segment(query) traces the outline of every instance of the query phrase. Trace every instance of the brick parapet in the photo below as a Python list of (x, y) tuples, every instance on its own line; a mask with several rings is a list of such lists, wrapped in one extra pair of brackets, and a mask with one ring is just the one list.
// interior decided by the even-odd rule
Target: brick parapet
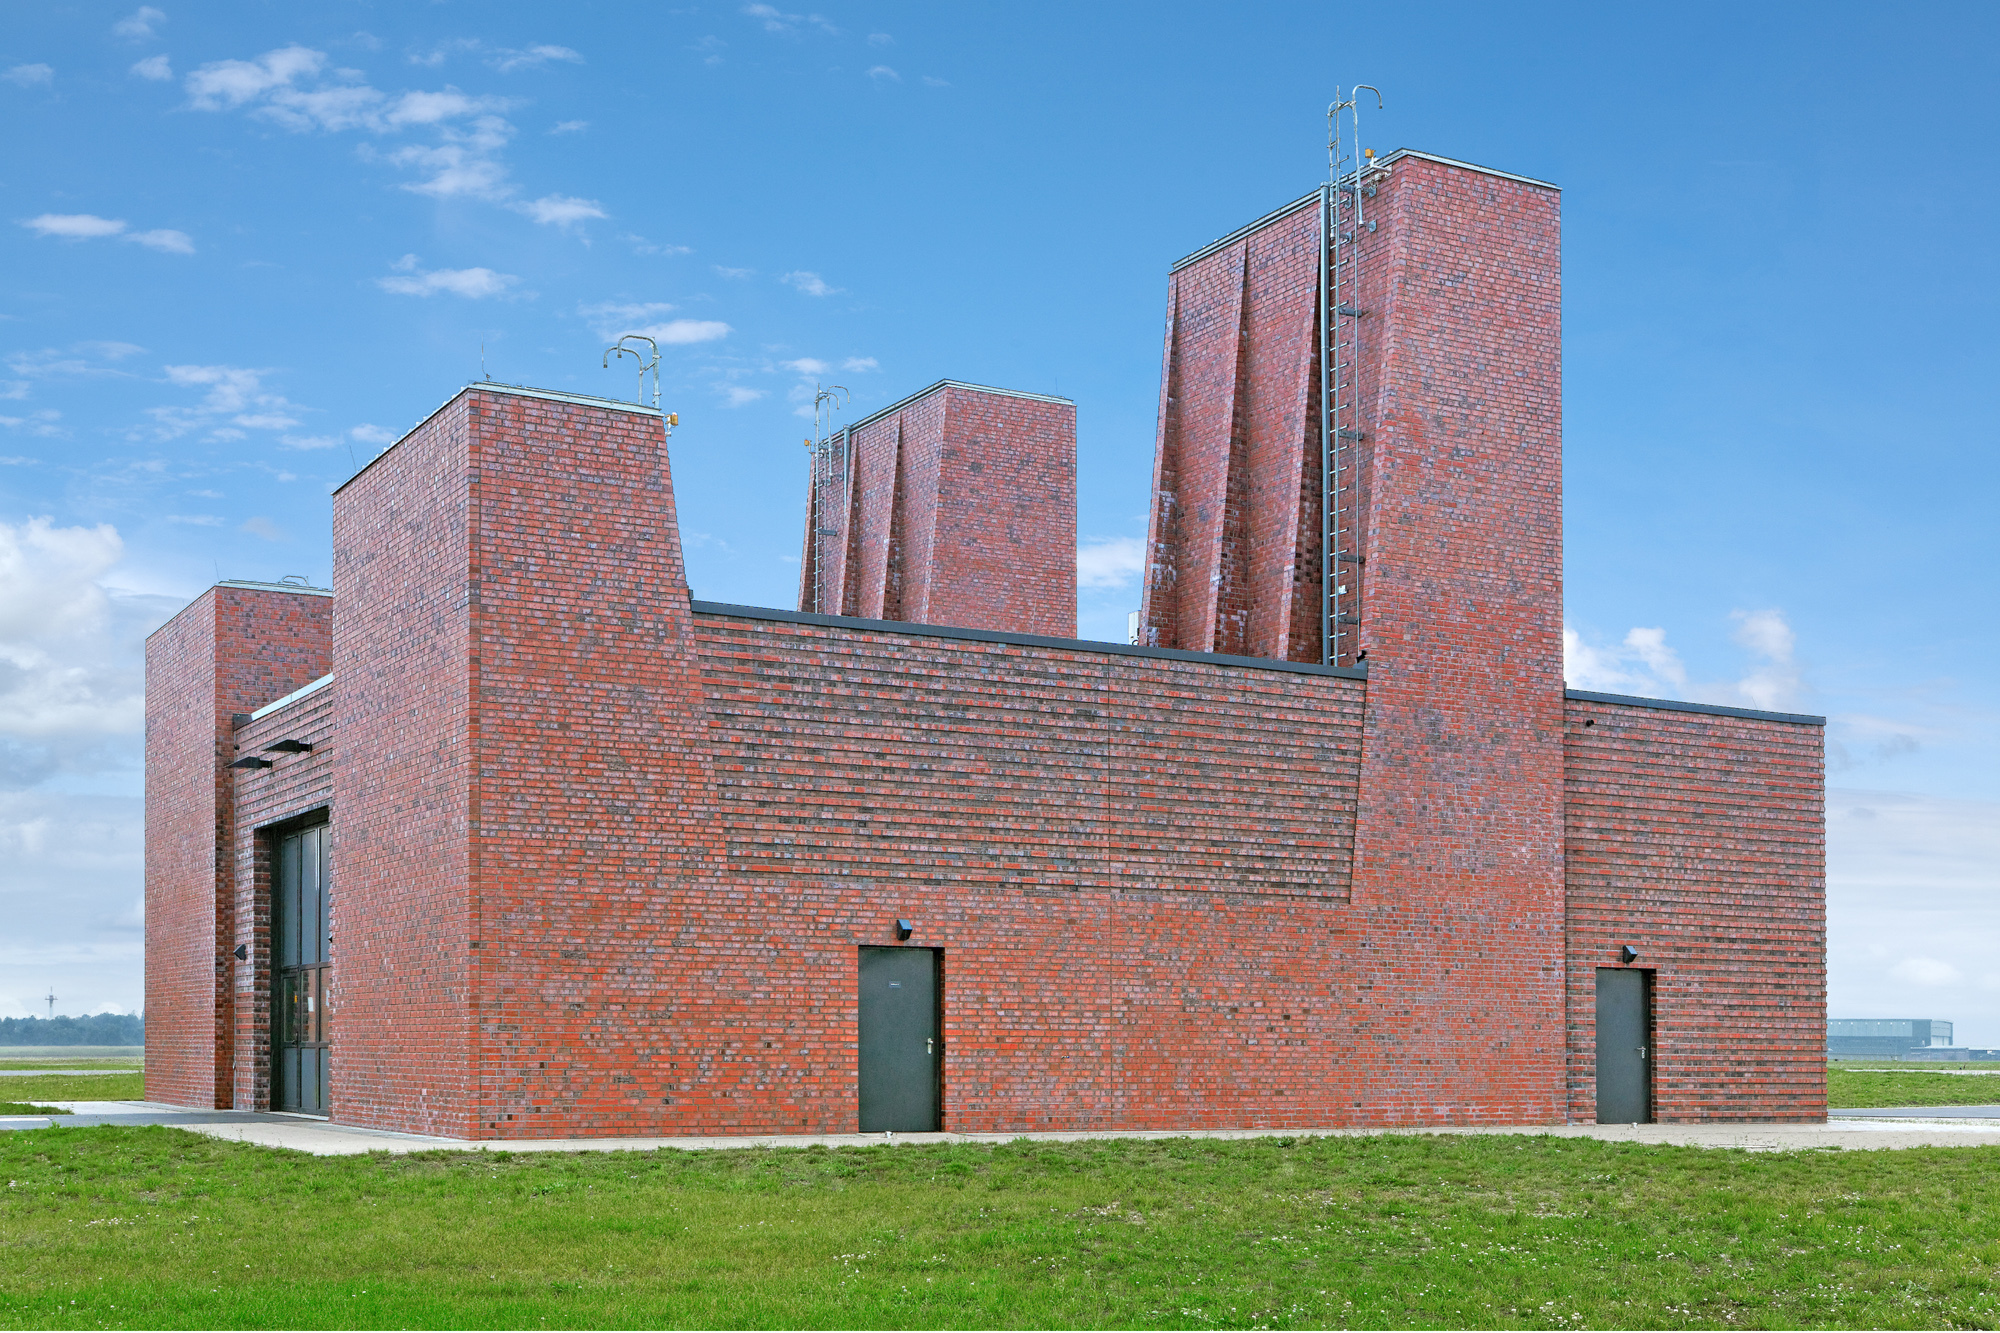
[(1565, 705), (1565, 823), (1568, 893), (1569, 1112), (1577, 1120), (1595, 1118), (1594, 969), (1619, 964), (1621, 944), (1638, 950), (1635, 966), (1654, 971), (1655, 1116), (1662, 1121), (1735, 1120), (1816, 1121), (1826, 1116), (1824, 731), (1809, 721), (1700, 713), (1574, 697)]

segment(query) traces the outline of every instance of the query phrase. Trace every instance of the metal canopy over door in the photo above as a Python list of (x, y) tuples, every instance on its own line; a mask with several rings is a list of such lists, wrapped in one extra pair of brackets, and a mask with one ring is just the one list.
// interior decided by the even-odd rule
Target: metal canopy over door
[(941, 1048), (937, 951), (922, 948), (862, 947), (859, 951), (859, 1126), (862, 1132), (925, 1132), (939, 1130), (939, 1079)]
[(1632, 1124), (1652, 1122), (1652, 973), (1642, 969), (1605, 967), (1596, 969), (1596, 1102), (1598, 1123)]
[(330, 824), (324, 823), (279, 837), (276, 844), (272, 890), (273, 987), (272, 1024), (273, 1056), (272, 1107), (277, 1110), (327, 1115), (329, 1102), (330, 1052), (325, 1004), (330, 974)]

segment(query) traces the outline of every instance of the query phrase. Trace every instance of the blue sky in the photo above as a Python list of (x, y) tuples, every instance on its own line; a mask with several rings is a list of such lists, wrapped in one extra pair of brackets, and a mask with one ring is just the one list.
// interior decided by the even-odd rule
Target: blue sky
[(804, 394), (817, 379), (850, 386), (856, 415), (945, 376), (1070, 396), (1078, 401), (1084, 633), (1117, 638), (1137, 597), (1168, 263), (1312, 185), (1323, 168), (1323, 112), (1336, 78), (1379, 84), (1388, 102), (1363, 135), (1556, 181), (1565, 188), (1568, 614), (1574, 685), (1829, 714), (1833, 1009), (1956, 1019), (1962, 1040), (2000, 1042), (2000, 678), (1993, 610), (1996, 303), (1996, 11), (1985, 5), (829, 5), (205, 5), (16, 6), (0, 44), (0, 844), (0, 1012), (25, 1012), (50, 987), (69, 1010), (138, 1003), (139, 637), (216, 577), (328, 576), (329, 488), (486, 366), (499, 380), (627, 394), (633, 377), (599, 369), (602, 345), (635, 326), (660, 334), (691, 580), (701, 597), (785, 606), (796, 585)]

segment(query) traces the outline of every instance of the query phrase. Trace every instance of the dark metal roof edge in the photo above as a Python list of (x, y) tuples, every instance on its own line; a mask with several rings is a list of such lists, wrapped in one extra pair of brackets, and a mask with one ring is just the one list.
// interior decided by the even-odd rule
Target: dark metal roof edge
[(896, 412), (942, 389), (956, 388), (1008, 397), (1065, 405), (1074, 408), (1074, 400), (1064, 397), (976, 384), (947, 378), (940, 380), (893, 403), (842, 427), (843, 431), (857, 429)]
[(627, 401), (554, 390), (545, 390), (487, 380), (469, 382), (457, 390), (433, 410), (335, 488), (332, 494), (338, 493), (467, 392), (485, 390), (519, 396), (629, 412), (659, 418), (664, 417), (661, 409)]
[(1329, 667), (1316, 664), (1138, 646), (1115, 643), (897, 621), (874, 620), (696, 600), (690, 604), (695, 614), (724, 616), (826, 627), (893, 633), (914, 637), (930, 637), (1168, 660), (1364, 680), (1368, 678), (1367, 668)]
[[(1176, 272), (1309, 205), (1317, 199), (1322, 187), (1316, 186), (1310, 193), (1270, 212), (1170, 264), (1169, 273)], [(1386, 166), (1404, 158), (1420, 159), (1552, 190), (1560, 191), (1561, 187), (1549, 182), (1419, 150), (1401, 148), (1374, 160), (1374, 166)]]
[(1723, 716), (1806, 725), (1825, 726), (1826, 718), (1822, 716), (1767, 711), (1680, 701), (1575, 690), (1565, 690), (1565, 700), (1651, 708), (1662, 710)]

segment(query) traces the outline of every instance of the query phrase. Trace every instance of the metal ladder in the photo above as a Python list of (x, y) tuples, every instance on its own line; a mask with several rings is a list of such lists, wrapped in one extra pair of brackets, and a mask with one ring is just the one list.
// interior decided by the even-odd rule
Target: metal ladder
[[(1356, 446), (1365, 439), (1359, 415), (1359, 271), (1359, 235), (1375, 227), (1366, 217), (1365, 200), (1375, 196), (1372, 162), (1362, 160), (1359, 148), (1357, 100), (1361, 91), (1380, 92), (1367, 85), (1355, 85), (1344, 100), (1338, 95), (1328, 111), (1328, 180), (1321, 188), (1319, 289), (1318, 296), (1322, 526), (1321, 539), (1321, 664), (1351, 666), (1359, 649), (1360, 598), (1349, 591), (1348, 570), (1358, 570), (1362, 561), (1355, 535), (1357, 462)], [(1339, 114), (1350, 112), (1351, 138), (1341, 136)]]

